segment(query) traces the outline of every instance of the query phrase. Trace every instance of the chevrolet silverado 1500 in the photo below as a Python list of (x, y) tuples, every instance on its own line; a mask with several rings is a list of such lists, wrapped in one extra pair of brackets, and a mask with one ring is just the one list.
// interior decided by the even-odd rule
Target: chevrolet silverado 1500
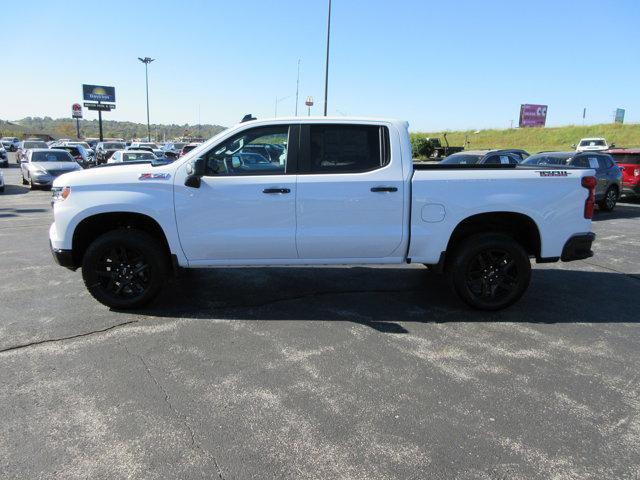
[(140, 307), (157, 296), (167, 276), (179, 268), (238, 266), (420, 263), (447, 275), (459, 297), (472, 307), (490, 310), (504, 308), (519, 299), (530, 282), (532, 258), (538, 262), (567, 261), (591, 257), (595, 178), (593, 170), (505, 165), (441, 165), (413, 163), (407, 123), (393, 120), (326, 118), (251, 120), (227, 129), (173, 163), (158, 165), (147, 163), (107, 166), (59, 176), (53, 187), (54, 220), (49, 233), (52, 253), (59, 264), (72, 269), (81, 268), (86, 287), (97, 300), (108, 306), (121, 309)]

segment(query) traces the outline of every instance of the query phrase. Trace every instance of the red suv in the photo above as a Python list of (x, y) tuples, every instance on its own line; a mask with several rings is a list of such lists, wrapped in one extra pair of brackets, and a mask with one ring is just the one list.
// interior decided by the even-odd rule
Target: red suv
[(608, 150), (608, 152), (613, 158), (621, 169), (623, 174), (622, 183), (622, 195), (640, 196), (640, 148), (616, 148)]

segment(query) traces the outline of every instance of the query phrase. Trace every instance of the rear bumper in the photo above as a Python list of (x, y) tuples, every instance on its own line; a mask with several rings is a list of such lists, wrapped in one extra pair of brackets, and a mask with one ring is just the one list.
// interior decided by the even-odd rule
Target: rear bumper
[(562, 252), (561, 259), (563, 261), (569, 261), (580, 260), (592, 257), (594, 252), (591, 250), (592, 244), (595, 239), (595, 234), (591, 232), (588, 233), (580, 234), (572, 236), (565, 244)]
[(629, 184), (627, 185), (623, 184), (622, 186), (622, 190), (621, 194), (623, 195), (640, 196), (640, 183), (636, 183), (638, 184)]
[(73, 257), (72, 250), (58, 249), (54, 248), (50, 240), (50, 247), (52, 255), (56, 263), (61, 266), (67, 268), (71, 270), (77, 270)]

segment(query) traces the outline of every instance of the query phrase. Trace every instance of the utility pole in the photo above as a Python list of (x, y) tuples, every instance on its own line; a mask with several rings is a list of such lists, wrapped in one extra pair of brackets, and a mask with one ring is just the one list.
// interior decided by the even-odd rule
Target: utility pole
[(331, 0), (329, 0), (328, 9), (327, 33), (326, 52), (326, 57), (325, 80), (325, 86), (324, 109), (324, 116), (327, 116), (328, 91), (328, 84), (329, 62), (330, 40), (330, 34), (331, 12)]
[(297, 66), (297, 73), (296, 90), (295, 111), (295, 115), (297, 118), (298, 114), (298, 110), (299, 92), (299, 86), (300, 66), (300, 59), (298, 59)]
[(146, 99), (147, 119), (148, 141), (151, 141), (150, 131), (149, 108), (149, 101), (148, 78), (148, 65), (155, 60), (147, 56), (143, 58), (138, 57), (138, 60), (145, 64), (145, 69), (146, 91)]

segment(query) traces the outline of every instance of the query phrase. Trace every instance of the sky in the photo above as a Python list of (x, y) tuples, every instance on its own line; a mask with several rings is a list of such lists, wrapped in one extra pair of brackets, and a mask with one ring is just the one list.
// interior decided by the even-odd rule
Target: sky
[[(328, 104), (328, 115), (389, 117), (408, 120), (413, 131), (501, 128), (517, 125), (520, 103), (548, 104), (547, 126), (583, 123), (582, 112), (586, 106), (586, 124), (611, 122), (615, 107), (626, 108), (626, 122), (640, 122), (640, 0), (481, 0), (332, 0)], [(315, 99), (311, 114), (322, 115), (328, 0), (183, 0), (127, 1), (111, 0), (107, 2), (22, 0), (0, 30), (0, 43), (5, 59), (0, 85), (0, 119), (15, 120), (28, 116), (70, 117), (72, 103), (81, 102), (82, 83), (115, 86), (117, 107), (104, 118), (146, 122), (144, 65), (136, 58), (148, 56), (156, 59), (149, 67), (150, 123), (208, 123), (228, 126), (238, 122), (248, 112), (260, 118), (274, 117), (277, 98), (277, 116), (294, 115), (298, 59), (300, 63), (299, 114), (308, 114), (304, 102), (308, 95)], [(84, 111), (86, 119), (97, 118), (97, 112)]]

